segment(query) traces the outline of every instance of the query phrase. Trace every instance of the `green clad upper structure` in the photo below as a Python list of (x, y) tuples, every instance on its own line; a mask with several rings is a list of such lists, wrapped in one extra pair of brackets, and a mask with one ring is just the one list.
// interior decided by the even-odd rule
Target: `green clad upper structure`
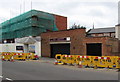
[[(29, 11), (18, 16), (4, 22), (0, 24), (0, 36), (3, 36), (1, 37), (0, 38), (0, 40), (8, 39), (12, 39), (25, 37), (30, 36), (39, 36), (42, 32), (53, 31), (58, 31), (59, 29), (60, 28), (61, 28), (58, 23), (60, 20), (57, 19), (61, 16), (57, 17), (59, 15), (56, 15), (44, 12), (42, 11), (32, 10), (30, 11)], [(64, 27), (66, 28), (67, 26), (65, 25)], [(66, 19), (66, 17), (62, 17), (64, 18)], [(67, 22), (66, 20), (64, 21)]]

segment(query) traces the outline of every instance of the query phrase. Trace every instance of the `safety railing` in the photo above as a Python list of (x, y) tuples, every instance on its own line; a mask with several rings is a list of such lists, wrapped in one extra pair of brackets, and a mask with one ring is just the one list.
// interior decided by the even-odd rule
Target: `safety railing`
[(79, 65), (81, 67), (91, 67), (95, 68), (95, 69), (99, 67), (106, 68), (111, 68), (120, 69), (120, 57), (118, 56), (88, 56), (74, 55), (66, 55), (56, 54), (56, 58), (55, 56), (56, 60), (56, 62), (59, 62), (55, 64), (63, 64), (70, 65), (68, 64), (73, 65)]
[(9, 61), (13, 60), (11, 61), (16, 60), (32, 60), (36, 58), (37, 56), (33, 53), (23, 53), (9, 52), (1, 52), (0, 54), (0, 58), (5, 61), (5, 60)]

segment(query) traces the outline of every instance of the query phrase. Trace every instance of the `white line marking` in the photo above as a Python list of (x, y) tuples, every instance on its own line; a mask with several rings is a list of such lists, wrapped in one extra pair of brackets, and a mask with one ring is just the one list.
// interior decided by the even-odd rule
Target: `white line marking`
[(3, 76), (0, 76), (0, 78), (3, 78)]
[(9, 78), (8, 78), (5, 79), (11, 81), (13, 80)]

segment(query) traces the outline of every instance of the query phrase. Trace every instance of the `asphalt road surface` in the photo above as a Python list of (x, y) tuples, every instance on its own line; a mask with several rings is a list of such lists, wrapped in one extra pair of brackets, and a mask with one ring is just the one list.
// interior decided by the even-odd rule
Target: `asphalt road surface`
[(3, 62), (2, 67), (2, 76), (0, 76), (3, 80), (12, 80), (10, 81), (15, 80), (118, 80), (118, 72), (117, 72), (113, 70), (101, 70), (89, 69), (79, 68), (72, 66), (56, 65), (54, 65), (54, 64), (50, 62), (36, 61), (17, 62), (5, 62), (7, 61)]

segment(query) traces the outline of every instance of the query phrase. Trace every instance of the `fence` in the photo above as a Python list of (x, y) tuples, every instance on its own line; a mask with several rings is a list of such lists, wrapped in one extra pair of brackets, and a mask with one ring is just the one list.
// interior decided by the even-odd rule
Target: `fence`
[(28, 59), (31, 60), (35, 59), (36, 55), (33, 53), (22, 53), (8, 52), (3, 52), (1, 53), (0, 53), (2, 61), (3, 60), (9, 60), (7, 61), (12, 60), (24, 60)]
[(96, 68), (100, 67), (105, 68), (112, 68), (119, 69), (120, 67), (120, 57), (118, 56), (88, 56), (74, 55), (63, 55), (57, 54), (55, 58), (57, 59), (55, 60), (62, 64), (65, 64), (70, 65), (68, 64), (76, 65), (80, 65), (86, 67), (91, 67)]

